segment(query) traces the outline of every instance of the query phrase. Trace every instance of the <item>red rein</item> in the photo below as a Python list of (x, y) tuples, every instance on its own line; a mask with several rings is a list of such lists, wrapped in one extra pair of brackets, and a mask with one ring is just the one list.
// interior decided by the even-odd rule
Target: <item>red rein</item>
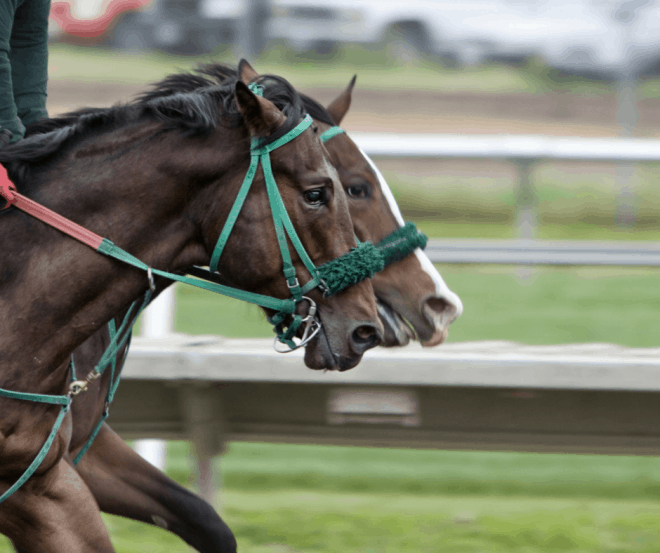
[(100, 247), (103, 238), (98, 235), (43, 206), (18, 193), (14, 184), (9, 178), (4, 167), (0, 164), (0, 195), (7, 201), (7, 205), (1, 209), (6, 209), (12, 205), (51, 226), (59, 230), (96, 250)]
[(11, 204), (15, 203), (17, 194), (15, 185), (10, 180), (4, 167), (0, 165), (0, 195), (7, 200), (7, 204), (3, 209), (8, 208)]

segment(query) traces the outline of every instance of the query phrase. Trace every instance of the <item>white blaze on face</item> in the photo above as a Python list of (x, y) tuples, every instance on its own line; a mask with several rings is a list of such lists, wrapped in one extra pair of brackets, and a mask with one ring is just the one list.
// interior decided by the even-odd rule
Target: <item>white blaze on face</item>
[[(437, 296), (443, 299), (456, 308), (456, 317), (460, 316), (463, 311), (463, 306), (459, 296), (450, 290), (426, 254), (418, 247), (414, 252), (419, 261), (422, 268), (428, 275), (435, 284)], [(377, 177), (383, 193), (389, 205), (391, 210), (400, 226), (403, 227), (405, 223), (397, 203), (385, 179), (379, 170), (370, 158), (360, 147), (356, 145), (373, 170)]]

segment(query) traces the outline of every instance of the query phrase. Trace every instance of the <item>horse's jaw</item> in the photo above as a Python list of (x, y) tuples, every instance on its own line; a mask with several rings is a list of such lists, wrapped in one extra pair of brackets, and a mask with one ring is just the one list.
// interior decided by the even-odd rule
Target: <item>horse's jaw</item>
[(379, 316), (384, 328), (384, 337), (381, 345), (384, 347), (402, 347), (408, 345), (411, 339), (415, 340), (415, 334), (408, 324), (388, 305), (377, 297), (377, 307)]
[(450, 324), (457, 318), (457, 309), (434, 297), (428, 298), (422, 301), (419, 309), (411, 310), (406, 305), (401, 305), (397, 302), (392, 306), (382, 299), (377, 297), (378, 314), (385, 330), (382, 346), (387, 347), (402, 347), (408, 345), (411, 340), (418, 340), (423, 347), (434, 347), (443, 343), (447, 338)]

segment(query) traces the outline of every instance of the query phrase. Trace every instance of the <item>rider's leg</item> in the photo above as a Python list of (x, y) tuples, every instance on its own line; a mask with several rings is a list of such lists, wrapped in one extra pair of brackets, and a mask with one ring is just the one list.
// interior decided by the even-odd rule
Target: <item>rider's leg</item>
[(10, 57), (12, 74), (13, 94), (18, 116), (25, 126), (48, 116), (46, 108), (46, 93), (48, 73), (48, 21), (50, 9), (50, 0), (22, 0), (16, 11), (10, 42), (11, 50)]
[(13, 141), (19, 140), (23, 136), (25, 129), (19, 117), (17, 108), (14, 99), (12, 76), (12, 68), (10, 58), (11, 46), (10, 44), (15, 15), (19, 0), (0, 0), (0, 127), (9, 130), (13, 136)]

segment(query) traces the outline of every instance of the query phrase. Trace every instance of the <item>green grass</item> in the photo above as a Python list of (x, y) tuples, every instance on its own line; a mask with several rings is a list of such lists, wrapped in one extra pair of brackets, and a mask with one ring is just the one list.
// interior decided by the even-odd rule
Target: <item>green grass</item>
[[(654, 458), (394, 450), (316, 446), (293, 446), (234, 443), (222, 463), (226, 491), (223, 497), (227, 519), (247, 551), (258, 551), (267, 544), (280, 543), (301, 551), (430, 551), (484, 552), (507, 551), (530, 553), (552, 551), (657, 551), (660, 540), (660, 463)], [(188, 446), (175, 444), (169, 470), (176, 476), (176, 460), (182, 461)]]
[[(580, 163), (562, 164), (537, 164), (530, 174), (538, 210), (542, 237), (543, 227), (572, 225), (572, 229), (564, 233), (566, 238), (591, 238), (580, 234), (579, 230), (589, 225), (610, 231), (617, 230), (616, 222), (620, 191), (623, 184), (630, 187), (634, 194), (634, 204), (637, 210), (636, 230), (653, 232), (651, 240), (660, 236), (660, 193), (657, 183), (660, 178), (660, 163), (639, 164), (634, 170), (630, 179), (622, 184), (617, 178), (614, 164), (585, 165)], [(405, 162), (399, 163), (389, 160), (383, 162), (382, 170), (405, 216), (430, 220), (474, 224), (476, 229), (480, 224), (495, 223), (510, 225), (514, 219), (518, 182), (513, 166), (477, 162), (469, 172), (465, 166), (458, 173), (450, 162), (422, 160), (418, 163)]]
[[(423, 496), (479, 496), (595, 499), (660, 500), (660, 460), (653, 457), (576, 455), (493, 452), (477, 452), (393, 449), (307, 445), (262, 444), (233, 442), (217, 468), (226, 489), (231, 492), (272, 492), (293, 490)], [(190, 468), (187, 459), (189, 444), (182, 442), (170, 442), (167, 473), (184, 486), (189, 483)]]
[(320, 493), (280, 493), (273, 496), (260, 494), (235, 496), (229, 492), (226, 496), (228, 504), (226, 519), (235, 531), (242, 550), (253, 553), (271, 551), (292, 552), (390, 553), (405, 551), (420, 553), (516, 552), (521, 553), (574, 552), (657, 551), (660, 544), (660, 505), (632, 502), (623, 504), (607, 502), (527, 499), (523, 501), (501, 497), (448, 499), (443, 497), (428, 498)]
[[(612, 501), (608, 500), (488, 497), (424, 497), (381, 494), (351, 494), (332, 492), (309, 492), (292, 490), (273, 492), (235, 492), (228, 490), (223, 495), (224, 508), (223, 517), (235, 533), (240, 553), (530, 553), (657, 553), (660, 547), (660, 504), (646, 501)], [(164, 531), (115, 517), (103, 516), (118, 553), (156, 552), (187, 553), (191, 550), (180, 540)], [(13, 551), (0, 542), (0, 553)]]
[[(378, 494), (350, 494), (331, 492), (282, 491), (278, 492), (233, 492), (229, 489), (223, 496), (225, 506), (224, 517), (236, 535), (241, 553), (401, 553), (498, 553), (502, 552), (531, 553), (561, 552), (566, 553), (656, 553), (660, 545), (660, 506), (654, 502), (553, 499), (492, 497), (424, 497)], [(178, 545), (164, 532), (112, 517), (105, 517), (110, 523), (113, 540), (119, 552), (150, 551), (184, 552), (189, 551), (180, 541)]]
[[(215, 502), (237, 537), (241, 553), (341, 552), (345, 553), (434, 552), (480, 553), (489, 552), (542, 553), (550, 552), (585, 553), (658, 552), (660, 545), (660, 463), (656, 458), (537, 454), (391, 450), (343, 447), (233, 443), (222, 461), (222, 478), (226, 488)], [(161, 551), (186, 553), (186, 545), (162, 530), (107, 515), (105, 519), (118, 552)], [(189, 481), (188, 444), (172, 441), (169, 450), (167, 473), (185, 483)], [(11, 550), (0, 540), (0, 553)]]
[(520, 277), (520, 269), (498, 266), (440, 266), (440, 271), (449, 286), (463, 299), (465, 314), (451, 326), (450, 341), (485, 340), (508, 340), (530, 344), (547, 344), (605, 342), (634, 347), (657, 347), (660, 342), (657, 330), (658, 313), (660, 306), (660, 271), (651, 269), (585, 268), (538, 268), (531, 275)]

